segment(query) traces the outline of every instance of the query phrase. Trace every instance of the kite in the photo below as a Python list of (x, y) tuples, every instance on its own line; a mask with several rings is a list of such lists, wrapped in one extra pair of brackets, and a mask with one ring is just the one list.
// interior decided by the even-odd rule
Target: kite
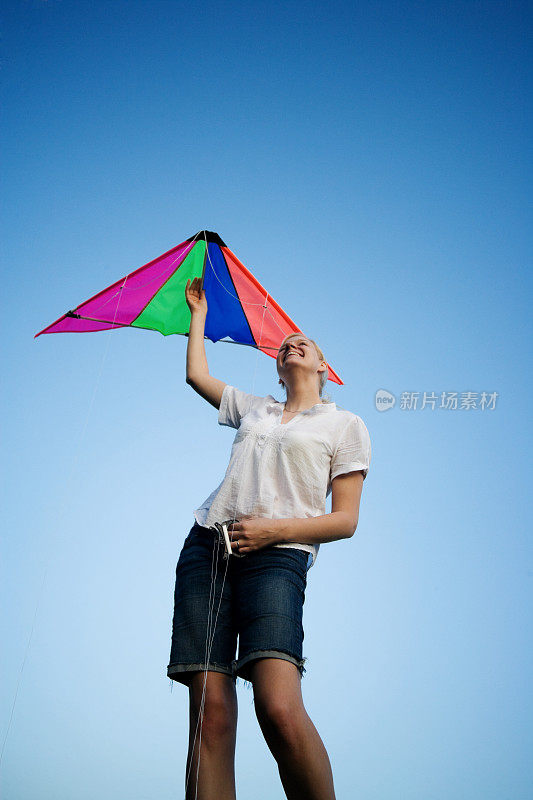
[[(275, 359), (282, 340), (289, 334), (302, 332), (247, 268), (243, 265), (215, 232), (201, 231), (192, 237), (112, 284), (64, 315), (35, 335), (65, 332), (90, 332), (127, 327), (141, 328), (158, 331), (164, 335), (176, 334), (188, 335), (191, 317), (185, 298), (186, 281), (201, 276), (208, 306), (204, 337), (214, 342), (223, 341), (254, 347)], [(344, 384), (337, 373), (328, 364), (328, 379), (338, 384)]]

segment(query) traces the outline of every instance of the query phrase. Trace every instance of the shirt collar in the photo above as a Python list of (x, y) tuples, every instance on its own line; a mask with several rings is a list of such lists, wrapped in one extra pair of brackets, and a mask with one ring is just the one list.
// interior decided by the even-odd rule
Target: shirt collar
[[(299, 413), (310, 415), (313, 414), (334, 411), (336, 410), (336, 402), (329, 401), (327, 402), (321, 402)], [(279, 409), (282, 414), (285, 403), (280, 401), (276, 401), (272, 395), (267, 395), (267, 407), (269, 411), (276, 411)]]

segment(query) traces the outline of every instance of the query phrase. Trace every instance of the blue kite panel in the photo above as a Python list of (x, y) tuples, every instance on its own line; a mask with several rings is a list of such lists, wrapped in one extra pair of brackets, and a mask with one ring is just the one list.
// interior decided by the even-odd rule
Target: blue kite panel
[(206, 258), (204, 280), (204, 286), (208, 308), (205, 330), (205, 334), (211, 341), (215, 342), (224, 337), (229, 337), (236, 341), (254, 345), (255, 343), (250, 328), (243, 311), (221, 250), (218, 244), (209, 242)]

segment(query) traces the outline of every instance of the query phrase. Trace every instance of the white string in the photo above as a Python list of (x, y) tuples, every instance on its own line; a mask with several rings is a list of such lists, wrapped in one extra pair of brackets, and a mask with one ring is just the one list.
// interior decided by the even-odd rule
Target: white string
[[(200, 727), (199, 731), (198, 758), (196, 774), (195, 799), (197, 798), (201, 755), (201, 746), (203, 722), (205, 703), (207, 677), (208, 669), (216, 628), (218, 618), (223, 595), (226, 578), (231, 556), (228, 554), (221, 588), (219, 601), (210, 639), (205, 663), (204, 680), (202, 696), (199, 715)], [(216, 545), (217, 549), (216, 558), (218, 562), (218, 537), (216, 537)], [(216, 583), (214, 583), (213, 592), (213, 599), (215, 599), (215, 593)], [(194, 753), (194, 745), (193, 743), (192, 754)], [(213, 581), (216, 581), (216, 573)]]
[[(201, 757), (201, 750), (202, 732), (205, 704), (207, 676), (216, 629), (226, 578), (231, 556), (228, 553), (220, 592), (220, 596), (214, 621), (211, 631), (209, 621), (212, 617), (216, 592), (217, 567), (214, 572), (212, 563), (210, 593), (208, 607), (208, 615), (204, 669), (204, 678), (201, 699), (195, 733), (190, 751), (190, 762), (186, 777), (185, 796), (187, 791), (191, 768), (193, 763), (196, 740), (198, 732), (198, 754), (196, 774), (195, 800), (197, 800)], [(252, 390), (246, 413), (250, 411), (255, 386), (258, 356), (261, 345), (264, 322), (269, 296), (267, 291), (263, 306), (263, 312), (255, 365), (252, 382)], [(214, 535), (213, 554), (216, 548), (216, 561), (218, 566), (219, 546), (219, 537)], [(235, 503), (233, 511), (233, 521), (236, 513), (238, 497), (235, 492)], [(208, 250), (207, 240), (206, 249), (209, 262), (212, 268), (211, 261)], [(231, 531), (231, 539), (233, 542), (233, 531)], [(235, 472), (232, 479), (235, 483)]]
[[(212, 263), (210, 256), (208, 251), (208, 258), (210, 267), (217, 280), (226, 293), (243, 305), (256, 306), (262, 306), (264, 309), (261, 328), (260, 341), (261, 342), (262, 327), (264, 322), (265, 310), (269, 315), (270, 317), (279, 330), (285, 337), (286, 331), (282, 329), (267, 306), (269, 294), (265, 289), (266, 294), (264, 303), (255, 303), (248, 301), (243, 301), (240, 297), (229, 290), (220, 279)], [(255, 346), (260, 348), (261, 344)], [(276, 348), (268, 348), (271, 349), (278, 349)]]
[[(204, 653), (204, 677), (198, 715), (192, 745), (190, 745), (190, 758), (186, 776), (185, 789), (186, 796), (191, 771), (194, 760), (194, 752), (197, 738), (199, 733), (198, 758), (196, 777), (195, 797), (197, 794), (198, 788), (202, 731), (205, 702), (208, 667), (212, 644), (214, 637), (214, 625), (213, 628), (213, 634), (211, 638), (211, 626), (215, 600), (216, 582), (218, 571), (218, 561), (219, 551), (218, 538), (214, 536), (211, 568), (210, 587), (206, 628), (206, 637)], [(206, 254), (208, 251), (208, 247), (206, 234), (203, 230), (206, 247)], [(229, 561), (228, 558), (226, 566), (226, 572)], [(221, 593), (220, 603), (222, 598), (222, 591)]]
[[(183, 262), (186, 257), (185, 253), (188, 255), (187, 249), (190, 252), (200, 234), (203, 233), (206, 244), (207, 257), (212, 271), (215, 277), (225, 292), (240, 303), (244, 305), (255, 306), (262, 306), (263, 302), (255, 303), (248, 301), (244, 301), (226, 287), (218, 275), (215, 269), (210, 256), (208, 246), (206, 235), (206, 231), (199, 231), (192, 239), (187, 247), (169, 264), (165, 267), (161, 273), (152, 277), (143, 283), (128, 288), (128, 291), (134, 292), (149, 285), (164, 275), (180, 258)], [(118, 291), (102, 304), (101, 308), (104, 308), (118, 293)], [(74, 309), (83, 308), (84, 302)], [(126, 277), (128, 277), (133, 273), (129, 273)]]
[[(209, 264), (217, 280), (220, 284), (224, 290), (228, 294), (239, 302), (245, 305), (256, 306), (262, 306), (264, 303), (253, 303), (249, 301), (245, 301), (240, 298), (235, 294), (228, 289), (220, 279), (212, 263), (208, 250), (206, 243), (206, 247), (208, 255)], [(228, 272), (229, 274), (229, 267)]]
[[(193, 757), (196, 740), (200, 725), (200, 736), (199, 753), (201, 745), (201, 723), (203, 720), (203, 711), (205, 704), (205, 699), (207, 675), (207, 665), (209, 661), (211, 649), (209, 646), (212, 615), (214, 609), (216, 580), (218, 571), (218, 558), (219, 552), (218, 539), (214, 537), (211, 571), (210, 586), (210, 592), (208, 604), (208, 612), (206, 641), (204, 655), (204, 662), (205, 668), (201, 699), (194, 737), (191, 748), (191, 756), (186, 778), (186, 792), (193, 762)], [(196, 786), (198, 785), (198, 771), (197, 769)]]
[[(265, 313), (267, 313), (274, 324), (284, 337), (287, 333), (279, 324), (268, 306), (268, 300), (269, 294), (265, 289), (266, 295), (265, 303), (257, 303), (243, 300), (236, 294), (228, 289), (221, 280), (214, 266), (209, 252), (206, 231), (200, 231), (194, 236), (189, 245), (189, 250), (196, 243), (196, 239), (203, 233), (206, 244), (206, 250), (207, 258), (211, 271), (222, 288), (227, 294), (242, 305), (257, 307), (261, 305), (264, 309), (262, 320), (262, 329), (264, 321)], [(142, 284), (132, 287), (128, 287), (128, 291), (136, 291), (153, 282), (162, 276), (165, 272), (171, 268), (176, 261), (182, 257), (183, 251), (161, 273)], [(246, 344), (260, 350), (261, 345), (264, 349), (277, 350), (277, 348), (259, 344)], [(80, 315), (82, 318), (98, 322), (108, 322), (106, 320)], [(114, 298), (118, 291), (101, 306), (101, 309)], [(120, 326), (125, 327), (129, 326), (129, 323), (119, 323)], [(84, 303), (74, 309), (82, 308)], [(236, 343), (221, 339), (227, 343)]]
[[(192, 767), (194, 760), (194, 753), (197, 736), (198, 738), (198, 756), (196, 773), (195, 800), (197, 799), (201, 753), (201, 745), (207, 681), (208, 667), (215, 634), (217, 620), (222, 599), (229, 561), (229, 553), (226, 562), (226, 566), (223, 578), (218, 608), (212, 630), (211, 627), (216, 596), (216, 581), (218, 573), (219, 547), (219, 541), (218, 536), (214, 536), (209, 598), (208, 605), (208, 614), (206, 626), (206, 638), (204, 654), (204, 676), (201, 697), (193, 740), (190, 750), (190, 759), (186, 777), (185, 792), (186, 796)], [(206, 232), (204, 231), (207, 257), (209, 256)]]
[[(44, 568), (42, 580), (36, 603), (32, 625), (18, 679), (9, 719), (0, 754), (0, 766), (2, 762), (4, 752), (14, 715), (15, 708), (24, 669), (30, 649), (39, 607), (42, 599), (47, 574), (52, 556), (50, 554)], [(67, 473), (68, 477), (65, 487), (65, 496), (70, 498), (71, 494), (69, 488), (75, 474), (83, 442), (99, 385), (104, 365), (109, 351), (110, 339), (108, 334), (106, 346), (101, 361), (97, 377), (82, 430), (75, 448), (72, 463)], [(62, 501), (61, 506), (61, 513), (56, 524), (57, 529), (61, 525), (66, 509), (66, 501)], [(121, 298), (128, 276), (125, 276), (115, 311), (114, 324)]]
[[(265, 289), (266, 295), (264, 303), (253, 303), (249, 301), (245, 301), (229, 290), (227, 288), (220, 279), (212, 263), (210, 256), (208, 251), (208, 258), (211, 269), (217, 280), (226, 293), (243, 305), (256, 306), (262, 306), (264, 309), (261, 328), (260, 341), (261, 342), (262, 329), (264, 320), (265, 312), (266, 311), (280, 332), (285, 336), (286, 332), (278, 323), (274, 316), (268, 307), (268, 300), (269, 294)], [(254, 346), (258, 348), (262, 345), (261, 344)], [(278, 349), (276, 348), (267, 348), (270, 349)]]
[[(196, 239), (200, 232), (193, 237), (193, 238), (187, 247), (166, 266), (161, 273), (152, 277), (144, 283), (136, 285), (137, 286), (128, 287), (128, 291), (136, 291), (147, 286), (160, 278), (179, 260), (183, 262), (196, 242)], [(101, 308), (104, 308), (119, 292), (117, 291), (107, 300), (102, 304)], [(78, 308), (82, 308), (87, 303), (92, 301), (89, 300), (81, 304), (74, 309), (75, 312)], [(133, 273), (130, 273), (125, 277), (127, 278)], [(123, 286), (120, 291), (122, 292)]]
[[(219, 539), (215, 535), (214, 540), (206, 634), (204, 681), (199, 713), (192, 747), (189, 769), (187, 774), (186, 791), (193, 761), (196, 739), (199, 734), (195, 795), (197, 799), (201, 751), (202, 730), (205, 705), (207, 675), (227, 574), (231, 556), (227, 556), (219, 600), (214, 620), (213, 616), (216, 600), (216, 581), (218, 573)], [(268, 291), (263, 304), (244, 301), (227, 289), (220, 279), (212, 263), (207, 240), (206, 231), (201, 231), (194, 236), (187, 248), (190, 252), (200, 234), (204, 234), (208, 261), (215, 277), (224, 290), (240, 303), (252, 306), (263, 306), (259, 342), (255, 347), (259, 351), (261, 347), (265, 316), (267, 312), (281, 332), (285, 333), (268, 309)], [(48, 565), (46, 565), (40, 592), (35, 610), (33, 622), (16, 690), (9, 721), (0, 756), (0, 764), (2, 759), (13, 717), (23, 671), (31, 644), (38, 608), (45, 582)], [(110, 342), (109, 337), (103, 356), (76, 454), (77, 462), (100, 381), (104, 364), (108, 354)], [(119, 307), (128, 278), (132, 273), (124, 277), (120, 288), (103, 304), (106, 305), (118, 296), (118, 300), (115, 309), (111, 330), (115, 328)], [(131, 288), (127, 287), (127, 291), (136, 291), (160, 278), (180, 259), (187, 258), (183, 251), (159, 274), (152, 277), (144, 283)], [(251, 393), (252, 397), (255, 387), (258, 355), (256, 356)], [(251, 397), (246, 414), (251, 409)], [(71, 469), (68, 474), (73, 475), (75, 469)], [(237, 508), (236, 498), (233, 519)], [(116, 327), (124, 326), (119, 322)], [(233, 530), (230, 538), (233, 540)]]

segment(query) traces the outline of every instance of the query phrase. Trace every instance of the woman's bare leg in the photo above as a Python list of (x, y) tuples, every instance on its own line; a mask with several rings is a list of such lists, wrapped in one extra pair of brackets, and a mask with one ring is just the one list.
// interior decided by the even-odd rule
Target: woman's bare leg
[(290, 662), (273, 657), (254, 661), (249, 675), (253, 685), (256, 714), (266, 741), (277, 763), (281, 780), (288, 800), (335, 800), (335, 795), (330, 761), (323, 743), (304, 707), (301, 691), (301, 676), (296, 666)]
[(237, 699), (235, 686), (230, 676), (215, 672), (208, 672), (207, 676), (203, 720), (198, 724), (205, 672), (193, 673), (189, 686), (190, 714), (189, 747), (186, 770), (186, 800), (235, 800), (235, 771), (234, 766), (237, 722)]

